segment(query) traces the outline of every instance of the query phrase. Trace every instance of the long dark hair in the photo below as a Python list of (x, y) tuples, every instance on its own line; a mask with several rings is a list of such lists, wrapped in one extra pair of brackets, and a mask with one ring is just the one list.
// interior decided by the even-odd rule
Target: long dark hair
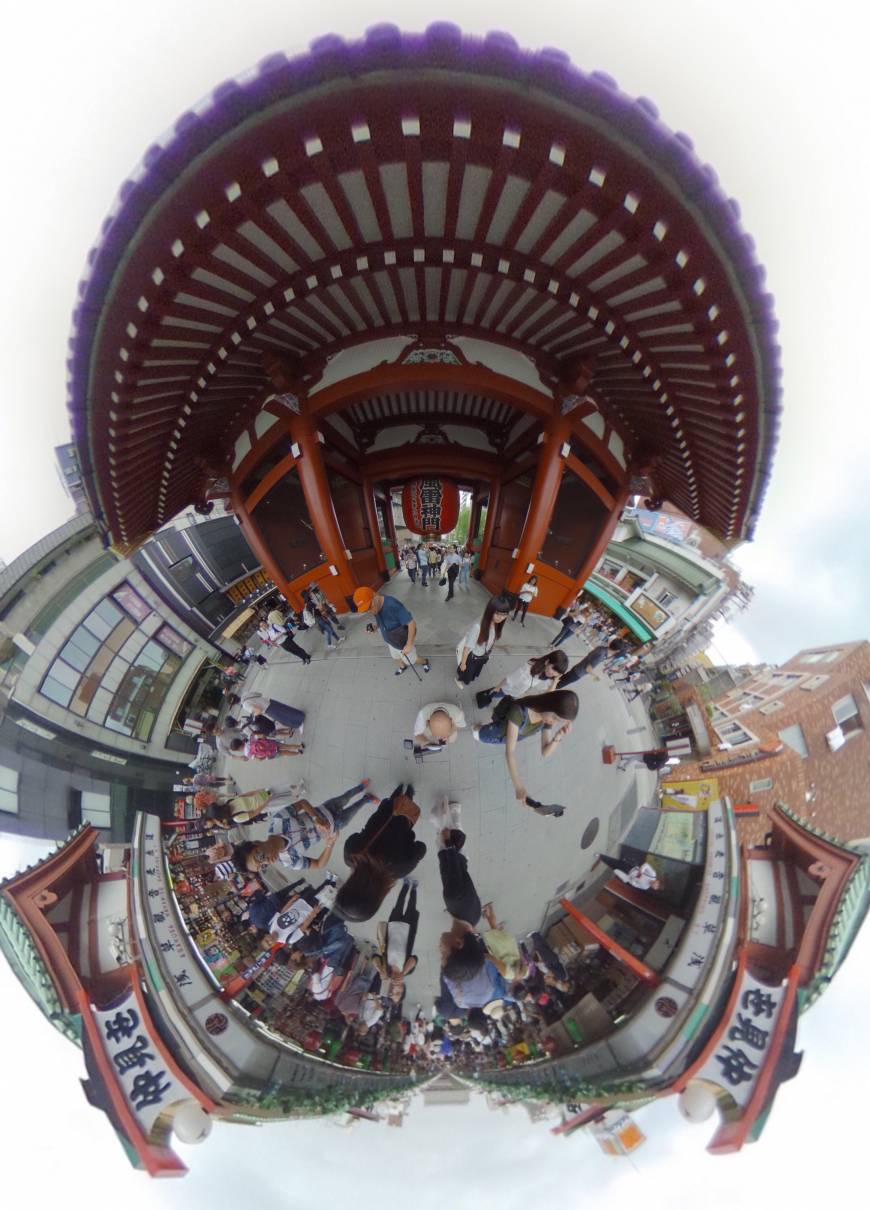
[(380, 907), (390, 890), (395, 884), (396, 878), (387, 864), (365, 852), (352, 859), (352, 872), (339, 889), (332, 909), (334, 914), (347, 921), (363, 922), (372, 918)]
[[(503, 627), (510, 610), (510, 605), (504, 597), (500, 596), (491, 598), (487, 603), (479, 627), (478, 643), (485, 647), (488, 643), (491, 627), (495, 631), (495, 641), (500, 639)], [(507, 616), (497, 623), (493, 621), (495, 612), (503, 612)]]
[(577, 717), (579, 706), (578, 698), (575, 692), (568, 690), (557, 690), (547, 693), (528, 696), (518, 700), (518, 704), (539, 713), (552, 713), (566, 721), (572, 721)]
[(560, 676), (567, 671), (569, 660), (566, 652), (561, 649), (557, 649), (544, 655), (533, 658), (528, 662), (533, 677), (539, 678), (545, 675), (546, 666), (550, 664)]

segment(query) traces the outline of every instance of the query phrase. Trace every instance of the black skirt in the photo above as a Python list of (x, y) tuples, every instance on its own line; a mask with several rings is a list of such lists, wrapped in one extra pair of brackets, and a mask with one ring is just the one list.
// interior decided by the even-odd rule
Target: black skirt
[(467, 657), (466, 668), (464, 672), (458, 666), (457, 671), (457, 677), (462, 683), (467, 685), (476, 680), (489, 658), (489, 654), (481, 656), (476, 655), (471, 651)]

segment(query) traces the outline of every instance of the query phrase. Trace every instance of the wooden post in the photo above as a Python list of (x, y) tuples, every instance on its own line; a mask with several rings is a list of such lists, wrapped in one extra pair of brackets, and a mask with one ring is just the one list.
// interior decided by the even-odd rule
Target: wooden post
[(516, 557), (506, 583), (508, 590), (516, 592), (527, 578), (527, 567), (538, 561), (541, 548), (546, 537), (564, 471), (565, 457), (562, 449), (570, 442), (571, 425), (570, 416), (554, 415), (546, 427), (539, 449), (535, 478), (528, 510)]

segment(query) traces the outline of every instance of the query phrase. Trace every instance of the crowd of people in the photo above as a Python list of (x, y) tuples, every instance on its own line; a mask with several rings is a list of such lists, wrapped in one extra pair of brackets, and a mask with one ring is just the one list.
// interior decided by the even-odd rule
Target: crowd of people
[[(405, 1011), (406, 981), (419, 963), (415, 948), (419, 917), (415, 874), (431, 847), (416, 834), (422, 812), (408, 783), (379, 799), (365, 778), (339, 795), (314, 804), (303, 781), (242, 793), (215, 769), (218, 753), (232, 760), (262, 760), (304, 752), (305, 712), (262, 693), (239, 692), (243, 666), (226, 674), (228, 717), (205, 729), (193, 779), (214, 880), (227, 880), (247, 901), (244, 922), (266, 949), (280, 948), (280, 963), (294, 971), (294, 1013), (287, 1008), (286, 1031), (298, 1039), (338, 1039), (342, 1055), (368, 1054), (370, 1062), (433, 1068), (445, 1060), (469, 1069), (484, 1063), (518, 1061), (547, 1051), (547, 1029), (581, 994), (576, 982), (541, 936), (515, 937), (500, 924), (491, 904), (482, 904), (469, 867), (461, 805), (444, 799), (429, 809), (443, 902), (450, 923), (440, 937), (440, 988), (432, 1013)], [(577, 601), (562, 617), (559, 631), (545, 652), (529, 658), (495, 684), (474, 693), (477, 708), (492, 709), (490, 721), (468, 727), (465, 707), (455, 702), (433, 701), (420, 709), (414, 723), (414, 746), (422, 752), (458, 742), (466, 730), (473, 741), (502, 747), (517, 802), (543, 816), (558, 819), (565, 808), (544, 805), (530, 795), (517, 763), (517, 745), (537, 735), (541, 760), (551, 759), (570, 736), (580, 707), (575, 687), (583, 678), (609, 675), (639, 692), (645, 649), (632, 650), (626, 637), (590, 603)], [(539, 589), (532, 575), (519, 592), (494, 595), (456, 645), (455, 685), (462, 693), (478, 681), (510, 618), (522, 626)], [(356, 612), (372, 615), (366, 629), (386, 642), (397, 676), (431, 671), (431, 662), (417, 651), (417, 625), (407, 605), (387, 593), (359, 587), (353, 597)], [(317, 628), (329, 649), (344, 641), (344, 625), (321, 591), (310, 588), (301, 611), (272, 609), (259, 623), (260, 652), (247, 651), (249, 660), (277, 647), (308, 663), (311, 657), (297, 641), (299, 630)], [(472, 559), (466, 549), (431, 542), (403, 548), (401, 561), (413, 583), (442, 583), (451, 599), (455, 585), (467, 585)], [(623, 869), (623, 864), (603, 856), (619, 876), (641, 889), (658, 888), (655, 869)], [(318, 890), (310, 883), (314, 871), (325, 870), (340, 839), (347, 875), (342, 882), (328, 872)], [(377, 947), (355, 940), (348, 926), (378, 918)], [(302, 876), (279, 892), (269, 888), (269, 867)], [(591, 646), (573, 666), (563, 644), (580, 633)], [(306, 905), (303, 918), (290, 905)]]

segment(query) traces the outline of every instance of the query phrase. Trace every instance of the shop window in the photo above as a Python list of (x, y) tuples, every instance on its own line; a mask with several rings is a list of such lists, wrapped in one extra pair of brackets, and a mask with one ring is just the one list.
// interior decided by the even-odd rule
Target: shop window
[(803, 758), (807, 758), (809, 754), (805, 737), (802, 729), (799, 724), (794, 724), (778, 732), (779, 739), (797, 753)]
[(0, 810), (12, 814), (18, 814), (18, 794), (19, 774), (16, 770), (0, 765)]
[(669, 609), (677, 599), (677, 595), (669, 590), (665, 590), (658, 594), (656, 599), (659, 605), (665, 609)]

